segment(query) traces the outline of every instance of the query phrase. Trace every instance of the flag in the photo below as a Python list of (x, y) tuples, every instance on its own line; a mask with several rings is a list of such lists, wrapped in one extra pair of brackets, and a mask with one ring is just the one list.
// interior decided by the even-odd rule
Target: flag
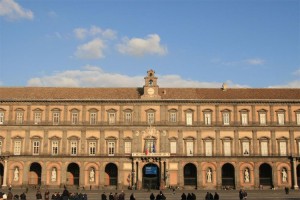
[(145, 153), (147, 156), (149, 152), (148, 153), (148, 148), (146, 148)]

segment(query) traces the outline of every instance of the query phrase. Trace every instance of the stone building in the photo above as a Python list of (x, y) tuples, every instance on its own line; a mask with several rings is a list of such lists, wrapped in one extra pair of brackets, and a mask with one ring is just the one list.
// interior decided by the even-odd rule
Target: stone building
[(162, 188), (170, 186), (201, 189), (218, 188), (274, 188), (292, 187), (297, 189), (300, 179), (300, 89), (281, 89), (229, 88), (225, 85), (220, 88), (162, 88), (158, 86), (159, 80), (153, 70), (149, 70), (145, 78), (145, 86), (135, 88), (65, 88), (31, 87), (0, 87), (0, 179), (2, 186), (24, 187), (30, 185), (40, 185), (48, 187), (60, 187), (65, 186), (103, 188)]

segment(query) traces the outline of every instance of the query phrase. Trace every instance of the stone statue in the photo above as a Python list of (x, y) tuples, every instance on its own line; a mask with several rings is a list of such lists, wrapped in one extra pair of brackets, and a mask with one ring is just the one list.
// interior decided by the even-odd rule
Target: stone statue
[(212, 174), (211, 169), (208, 169), (207, 174), (207, 182), (210, 183), (212, 182)]
[(14, 181), (18, 181), (19, 179), (19, 170), (17, 166), (14, 171)]
[(287, 173), (286, 169), (282, 169), (282, 182), (287, 182)]
[(93, 168), (92, 168), (89, 174), (90, 182), (94, 182), (95, 180), (95, 173)]
[(244, 179), (245, 183), (249, 183), (250, 181), (250, 176), (248, 168), (246, 168), (244, 172)]
[(56, 182), (57, 175), (56, 168), (53, 168), (51, 174), (51, 180), (52, 182)]

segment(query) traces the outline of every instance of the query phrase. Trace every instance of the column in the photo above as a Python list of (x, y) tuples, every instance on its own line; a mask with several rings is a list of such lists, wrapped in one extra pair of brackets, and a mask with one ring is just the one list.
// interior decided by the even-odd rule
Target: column
[(62, 138), (61, 142), (62, 140), (62, 154), (65, 155), (67, 154), (67, 141), (68, 143), (67, 138), (67, 131), (65, 130), (63, 130)]
[(47, 185), (47, 167), (46, 162), (43, 162), (42, 165), (41, 181), (42, 186), (43, 185)]
[(179, 153), (178, 151), (179, 155), (183, 155), (183, 151), (184, 153), (183, 148), (184, 148), (183, 145), (183, 134), (182, 130), (178, 130), (178, 147)]
[(254, 185), (255, 183), (254, 187), (256, 188), (260, 188), (259, 172), (259, 165), (260, 164), (256, 163), (254, 165)]
[(296, 158), (293, 158), (293, 164), (292, 162), (293, 166), (293, 176), (294, 184), (293, 188), (296, 190), (300, 189), (299, 188), (298, 186), (297, 173), (297, 163)]
[(104, 163), (105, 164), (104, 162), (100, 162), (99, 173), (99, 185), (100, 189), (104, 189), (104, 186), (105, 182), (104, 184), (105, 176), (105, 167)]
[(217, 162), (216, 176), (217, 184), (217, 189), (221, 189), (222, 185), (222, 171), (221, 167), (220, 162)]
[(86, 148), (86, 130), (81, 130), (81, 134), (80, 143), (81, 146), (79, 154), (82, 155), (86, 155), (87, 153), (85, 146)]
[(217, 130), (215, 131), (216, 135), (216, 156), (219, 156), (221, 152), (220, 145), (220, 130)]
[(27, 117), (26, 122), (27, 120), (26, 124), (30, 124), (31, 122), (30, 123), (31, 111), (31, 106), (29, 105), (27, 105)]
[(124, 173), (123, 166), (123, 162), (119, 162), (118, 165), (119, 163), (118, 168), (118, 179), (117, 188), (119, 189), (123, 189), (124, 184), (123, 181)]
[(82, 124), (86, 124), (86, 112), (87, 114), (86, 110), (86, 106), (84, 104), (82, 107)]
[(22, 185), (27, 185), (28, 183), (28, 174), (30, 165), (30, 161), (26, 161), (28, 162), (24, 162), (23, 173), (23, 180)]
[(100, 118), (101, 125), (102, 124), (104, 124), (105, 120), (105, 106), (103, 105), (101, 105)]
[(100, 153), (101, 155), (105, 154), (106, 150), (105, 152), (105, 134), (104, 130), (100, 130), (99, 133), (100, 131), (99, 135), (100, 133)]
[(255, 130), (252, 131), (253, 145), (253, 155), (256, 156), (258, 155), (259, 149), (258, 151), (257, 138), (257, 131)]
[(202, 168), (201, 163), (199, 160), (197, 163), (198, 164), (197, 171), (197, 188), (198, 190), (203, 188), (203, 184), (201, 183), (203, 183), (202, 179), (203, 180), (202, 172)]
[(141, 189), (142, 187), (142, 166), (140, 161), (139, 160), (137, 167), (137, 175), (138, 181), (137, 186), (138, 184), (138, 189)]
[(272, 176), (273, 174), (272, 178), (273, 184), (276, 189), (278, 186), (278, 182), (277, 178), (278, 174), (277, 171), (278, 173), (276, 163), (275, 161), (272, 165), (272, 173), (273, 171)]
[(197, 130), (197, 153), (198, 155), (202, 155), (203, 154), (202, 149), (202, 134), (201, 130)]
[(289, 124), (293, 124), (292, 117), (292, 112), (291, 105), (288, 105), (288, 118), (287, 123)]
[(133, 187), (135, 185), (136, 181), (135, 177), (136, 178), (135, 176), (136, 174), (135, 175), (136, 171), (136, 167), (134, 158), (133, 157), (132, 165), (131, 180), (131, 186)]
[(184, 185), (183, 169), (182, 163), (180, 160), (178, 163), (178, 183), (180, 188), (182, 188)]
[(239, 148), (239, 134), (238, 130), (234, 130), (234, 148), (235, 150), (234, 155), (238, 156), (239, 154), (240, 156), (240, 152), (241, 152)]
[(274, 123), (274, 110), (273, 105), (270, 105), (270, 124), (273, 125)]
[(219, 105), (215, 105), (215, 115), (216, 125), (219, 125)]
[(240, 187), (240, 168), (238, 163), (236, 163), (235, 172), (235, 185), (236, 189), (239, 189)]
[(295, 149), (294, 140), (295, 142), (294, 134), (294, 130), (289, 130), (290, 145), (290, 155), (293, 156), (295, 155)]
[(197, 125), (200, 125), (201, 123), (201, 109), (200, 105), (197, 105), (197, 109), (196, 116)]
[(27, 156), (29, 154), (31, 149), (30, 146), (30, 130), (25, 130), (25, 147), (24, 151), (26, 152), (24, 152)]
[(67, 176), (67, 167), (65, 162), (62, 162), (61, 171), (61, 184), (62, 186), (67, 184), (66, 178)]
[(68, 116), (68, 106), (66, 105), (64, 105), (64, 115), (62, 124), (68, 124), (68, 120), (67, 122)]
[(7, 180), (8, 168), (7, 164), (8, 160), (6, 159), (9, 159), (5, 157), (4, 160), (5, 163), (4, 168), (4, 174), (2, 187), (6, 187), (7, 185)]
[(178, 121), (180, 125), (182, 122), (182, 107), (180, 104), (178, 107)]
[(255, 105), (251, 105), (252, 121), (252, 123), (253, 125), (257, 123), (256, 120), (256, 110)]
[(48, 130), (44, 130), (43, 143), (43, 154), (46, 155), (48, 151), (48, 141), (49, 143), (48, 134)]
[(119, 148), (116, 153), (119, 154), (123, 155), (125, 151), (124, 142), (124, 134), (123, 130), (119, 130), (119, 140), (118, 138), (119, 144)]
[(272, 154), (270, 155), (274, 156), (277, 155), (276, 148), (276, 138), (275, 131), (273, 130), (271, 130), (271, 144)]
[[(7, 150), (11, 149), (11, 144), (13, 141), (11, 139), (11, 130), (7, 130), (6, 139), (5, 137), (6, 143), (6, 148)], [(25, 143), (26, 141), (26, 135), (25, 137)], [(14, 149), (11, 150), (14, 151)], [(27, 134), (27, 131), (26, 132)]]
[(49, 121), (49, 115), (50, 113), (49, 108), (49, 104), (47, 104), (45, 110), (45, 120), (46, 124), (50, 124)]
[(234, 125), (237, 125), (238, 123), (238, 116), (237, 105), (234, 105), (233, 108), (233, 113), (234, 111), (233, 116), (234, 114), (233, 118), (234, 116)]
[(166, 172), (165, 176), (166, 174), (166, 186), (168, 187), (170, 185), (170, 181), (169, 166), (169, 162), (167, 158), (165, 162), (165, 168)]
[(79, 182), (79, 186), (81, 187), (85, 185), (85, 178), (86, 170), (84, 168), (84, 163), (82, 162), (80, 162), (80, 167), (79, 172), (80, 170), (79, 180), (80, 178)]

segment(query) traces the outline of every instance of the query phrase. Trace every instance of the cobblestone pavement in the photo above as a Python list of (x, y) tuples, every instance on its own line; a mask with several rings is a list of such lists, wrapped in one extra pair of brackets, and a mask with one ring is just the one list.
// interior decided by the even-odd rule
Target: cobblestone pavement
[[(167, 200), (180, 200), (182, 192), (188, 193), (192, 193), (196, 194), (197, 200), (204, 200), (205, 198), (206, 192), (211, 192), (213, 195), (216, 191), (220, 196), (220, 200), (238, 200), (239, 198), (238, 194), (238, 190), (184, 190), (177, 190), (174, 195), (173, 192), (169, 190), (164, 190), (163, 192), (167, 198)], [(296, 190), (290, 190), (289, 194), (285, 194), (284, 190), (247, 190), (248, 196), (248, 200), (261, 200), (265, 199), (284, 200), (300, 200), (300, 190), (294, 191)], [(101, 194), (105, 191), (108, 195), (111, 191), (114, 195), (115, 192), (120, 193), (120, 190), (82, 190), (70, 189), (69, 192), (80, 192), (88, 194), (88, 200), (101, 200)], [(136, 200), (148, 200), (152, 191), (155, 195), (160, 192), (157, 190), (153, 190), (149, 192), (145, 190), (136, 191), (128, 190), (124, 190), (126, 196), (125, 200), (129, 200), (130, 193), (134, 192)], [(27, 200), (35, 200), (36, 189), (29, 189), (27, 196)], [(24, 189), (16, 189), (12, 189), (13, 194), (20, 194), (26, 190)], [(55, 191), (62, 193), (62, 189), (49, 189), (51, 195)], [(41, 192), (44, 193), (46, 189), (41, 189)], [(7, 192), (7, 190), (3, 188), (2, 192)]]

